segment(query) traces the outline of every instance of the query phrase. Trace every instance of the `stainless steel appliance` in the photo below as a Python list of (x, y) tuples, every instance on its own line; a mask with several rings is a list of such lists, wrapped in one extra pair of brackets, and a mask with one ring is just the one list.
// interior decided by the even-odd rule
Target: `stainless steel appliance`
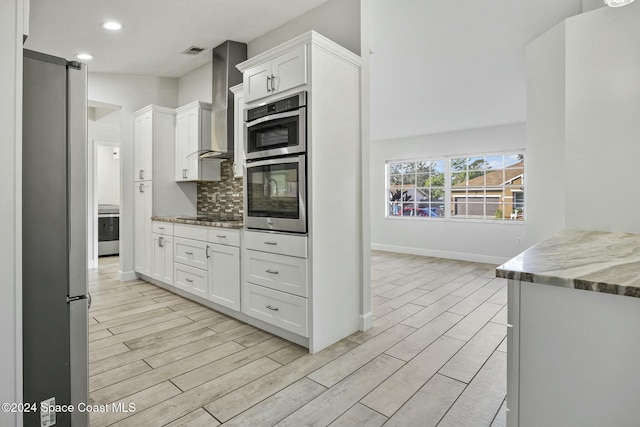
[(275, 156), (287, 155), (306, 152), (306, 92), (301, 92), (294, 95), (253, 108), (245, 110), (244, 138), (246, 159), (252, 160)]
[(98, 256), (115, 255), (119, 254), (119, 206), (110, 204), (100, 204), (98, 207)]
[(24, 426), (58, 425), (63, 426), (87, 426), (89, 422), (86, 411), (40, 413), (40, 404), (75, 405), (88, 402), (88, 315), (89, 301), (87, 285), (87, 112), (87, 73), (83, 64), (24, 49), (23, 84), (23, 186), (22, 190), (23, 286), (23, 402), (37, 403), (38, 412), (24, 412)]
[(201, 153), (199, 157), (233, 158), (234, 152), (234, 95), (229, 88), (243, 82), (243, 75), (235, 66), (247, 59), (247, 44), (228, 40), (216, 47), (212, 51), (212, 122), (211, 149)]
[(307, 233), (306, 178), (306, 155), (301, 155), (275, 158), (259, 161), (247, 162), (245, 178), (245, 190), (244, 221), (247, 228), (303, 233)]

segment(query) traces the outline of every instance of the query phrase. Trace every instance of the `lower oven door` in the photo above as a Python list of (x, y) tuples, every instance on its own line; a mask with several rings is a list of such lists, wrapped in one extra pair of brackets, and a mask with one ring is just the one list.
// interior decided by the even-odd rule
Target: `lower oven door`
[(306, 155), (293, 156), (247, 163), (245, 179), (245, 226), (249, 228), (302, 233), (307, 233), (306, 206)]
[(119, 253), (119, 214), (98, 214), (98, 256), (109, 255), (114, 255)]

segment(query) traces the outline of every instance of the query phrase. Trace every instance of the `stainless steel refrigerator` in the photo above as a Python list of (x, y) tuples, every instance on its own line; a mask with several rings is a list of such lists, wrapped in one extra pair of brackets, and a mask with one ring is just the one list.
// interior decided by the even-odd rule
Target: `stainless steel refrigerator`
[(44, 414), (28, 412), (23, 415), (25, 427), (50, 425), (55, 420), (55, 426), (88, 426), (88, 413), (77, 410), (79, 402), (88, 403), (88, 312), (89, 304), (87, 282), (87, 72), (83, 64), (24, 49), (23, 110), (22, 229), (23, 237), (23, 402), (38, 404), (55, 401), (55, 405), (73, 405), (75, 411)]

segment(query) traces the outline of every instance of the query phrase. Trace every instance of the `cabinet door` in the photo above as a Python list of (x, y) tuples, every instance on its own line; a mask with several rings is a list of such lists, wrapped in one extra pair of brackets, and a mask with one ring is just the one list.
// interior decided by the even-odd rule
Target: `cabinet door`
[(208, 248), (209, 262), (209, 300), (229, 308), (240, 311), (240, 257), (239, 248), (226, 246), (215, 244), (210, 244)]
[(186, 155), (187, 180), (191, 181), (200, 180), (199, 171), (199, 164), (200, 160), (198, 154), (194, 154), (200, 149), (200, 109), (198, 108), (187, 112), (187, 129), (188, 127)]
[(151, 219), (152, 213), (152, 183), (149, 181), (135, 183), (134, 196), (134, 253), (135, 271), (151, 277), (152, 259), (152, 223)]
[(176, 135), (175, 174), (175, 179), (177, 182), (186, 181), (188, 172), (187, 159), (189, 147), (189, 121), (187, 113), (182, 113), (176, 116)]
[(135, 118), (134, 143), (134, 180), (138, 181), (143, 180), (152, 180), (153, 151), (152, 144), (153, 131), (152, 126), (152, 112), (148, 112)]
[(272, 94), (271, 81), (271, 62), (266, 62), (268, 63), (261, 64), (244, 71), (243, 76), (243, 85), (245, 97), (245, 101), (247, 103), (266, 96)]
[(234, 102), (234, 161), (234, 177), (239, 178), (243, 177), (244, 171), (244, 166), (246, 159), (244, 149), (244, 117), (245, 99), (243, 90), (235, 93)]
[(307, 83), (306, 50), (306, 45), (295, 48), (291, 51), (277, 57), (271, 61), (272, 65), (272, 72), (273, 79), (272, 86), (276, 92), (284, 91)]
[(153, 246), (152, 251), (153, 255), (152, 266), (152, 277), (157, 280), (173, 286), (173, 240), (171, 236), (169, 236), (153, 233)]

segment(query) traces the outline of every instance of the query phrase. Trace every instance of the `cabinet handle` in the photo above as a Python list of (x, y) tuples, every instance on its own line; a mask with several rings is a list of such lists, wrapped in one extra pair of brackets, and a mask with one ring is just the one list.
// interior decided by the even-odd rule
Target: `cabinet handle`
[(277, 242), (273, 242), (268, 241), (264, 242), (265, 245), (269, 245), (276, 246), (277, 244)]
[(275, 77), (272, 73), (271, 78), (271, 91), (275, 91), (276, 90), (275, 87), (274, 83), (275, 79)]
[(145, 184), (141, 183), (139, 185), (139, 192), (142, 193), (144, 192), (144, 185)]
[(144, 175), (144, 170), (141, 169), (139, 172), (139, 179), (143, 179)]
[(159, 230), (163, 230), (166, 228), (164, 227), (158, 227)]
[(269, 270), (265, 270), (266, 272), (267, 273), (276, 275), (279, 274), (279, 271), (276, 271), (268, 269)]
[(227, 238), (227, 236), (225, 235), (216, 235), (217, 238)]
[(209, 246), (206, 246), (206, 252), (205, 250), (206, 254), (206, 258), (210, 258), (209, 251)]
[(273, 311), (279, 311), (279, 308), (270, 306), (271, 305), (267, 305), (266, 308)]
[(190, 283), (193, 283), (193, 280), (188, 278), (187, 278), (184, 280)]
[(185, 251), (185, 254), (189, 255), (193, 255), (193, 252), (191, 252)]
[(270, 82), (271, 78), (270, 76), (267, 76), (267, 92), (271, 92), (270, 86)]
[(163, 244), (163, 237), (159, 237), (158, 240), (159, 247), (164, 247)]

